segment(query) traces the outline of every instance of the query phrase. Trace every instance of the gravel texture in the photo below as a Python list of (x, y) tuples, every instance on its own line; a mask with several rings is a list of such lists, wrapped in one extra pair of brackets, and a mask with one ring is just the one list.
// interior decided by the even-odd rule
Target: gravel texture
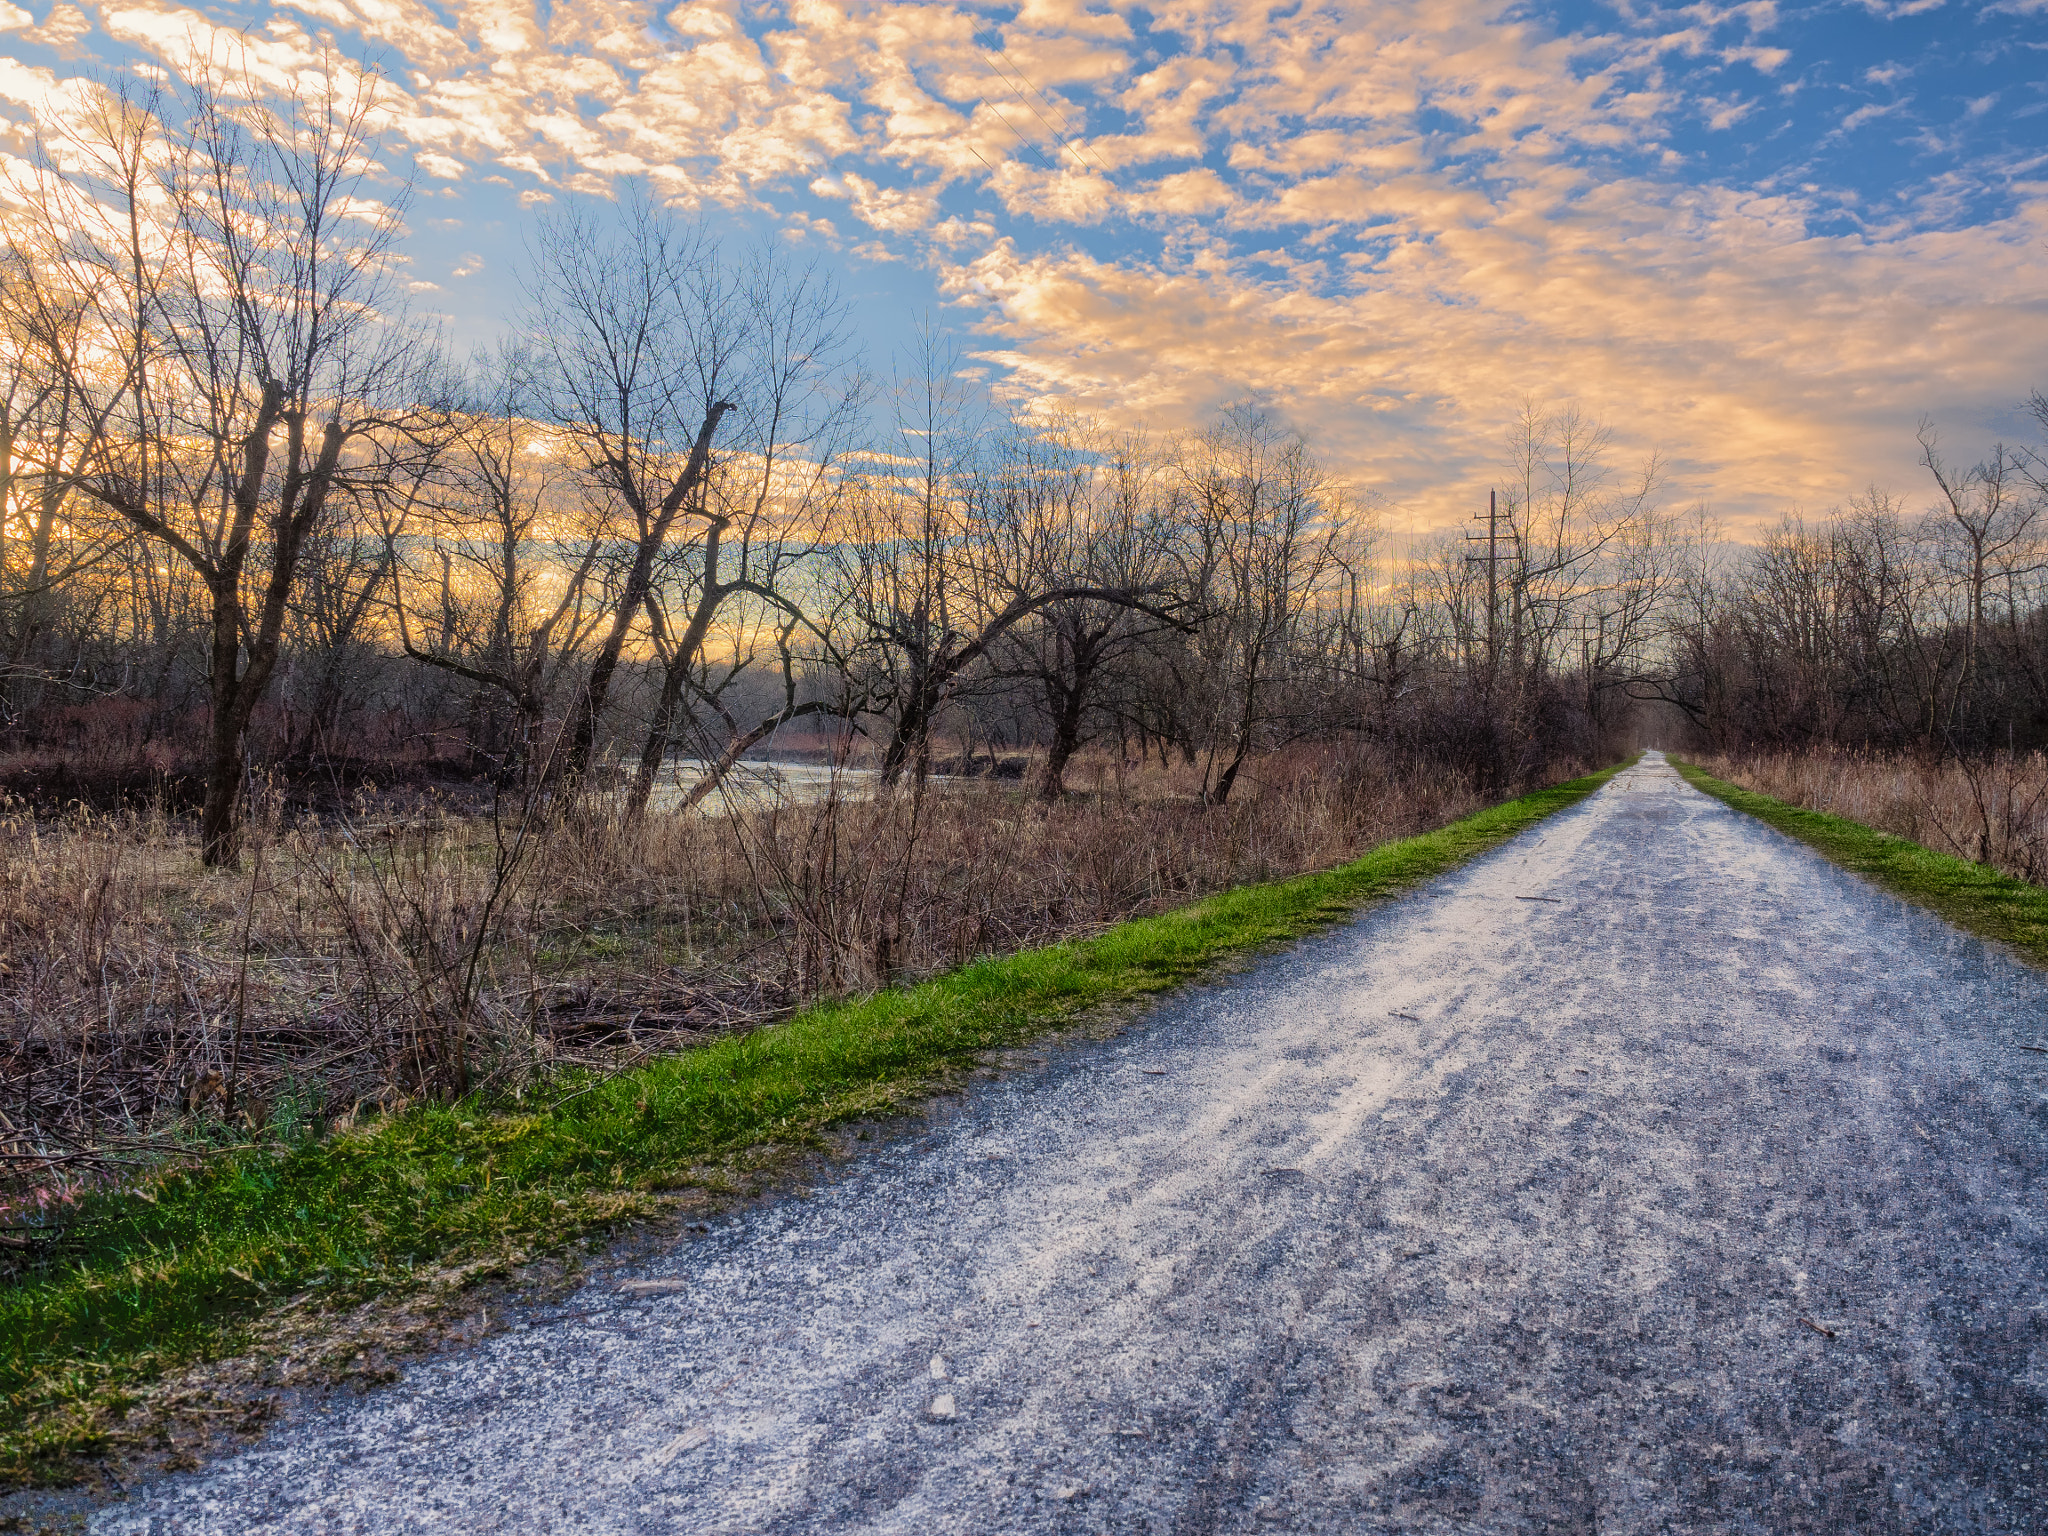
[(235, 1459), (156, 1483), (96, 1517), (103, 1532), (1905, 1532), (2048, 1532), (2048, 1098), (2048, 986), (2042, 977), (1691, 790), (1654, 753), (1583, 804), (1401, 903), (1157, 1011), (1115, 1040), (1058, 1045), (856, 1160), (836, 1183), (732, 1217), (645, 1270), (670, 1293), (598, 1292), (289, 1425)]

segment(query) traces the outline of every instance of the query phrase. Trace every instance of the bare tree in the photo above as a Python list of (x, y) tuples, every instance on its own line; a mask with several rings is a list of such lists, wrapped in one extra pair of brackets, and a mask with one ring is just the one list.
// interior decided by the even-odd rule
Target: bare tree
[(1388, 742), (1394, 739), (1403, 705), (1420, 690), (1431, 662), (1435, 632), (1429, 621), (1425, 584), (1412, 569), (1403, 577), (1382, 562), (1375, 531), (1361, 520), (1341, 528), (1333, 545), (1331, 580), (1304, 627), (1325, 691), (1323, 728), (1359, 729)]
[[(802, 592), (791, 590), (835, 512), (839, 461), (865, 400), (865, 383), (852, 371), (850, 318), (834, 287), (815, 264), (798, 268), (770, 248), (745, 259), (734, 276), (732, 300), (740, 321), (729, 383), (738, 425), (732, 440), (701, 484), (697, 535), (668, 551), (646, 596), (647, 619), (660, 666), (660, 689), (626, 805), (629, 816), (643, 815), (660, 765), (676, 739), (692, 695), (715, 708), (725, 689), (745, 673), (770, 633), (786, 680), (793, 687), (791, 637), (803, 621)], [(749, 730), (724, 716), (730, 734), (758, 740), (801, 712), (823, 711), (819, 700), (799, 705), (791, 693), (768, 722)], [(707, 653), (716, 625), (725, 642), (715, 663)], [(712, 786), (701, 783), (688, 799), (695, 804)], [(708, 777), (715, 780), (730, 768), (720, 761)]]
[[(370, 136), (379, 80), (329, 54), (277, 99), (250, 68), (196, 60), (181, 98), (103, 88), (84, 117), (44, 145), (22, 187), (35, 241), (27, 270), (60, 298), (16, 313), (77, 405), (88, 447), (65, 480), (192, 569), (210, 601), (210, 732), (202, 841), (205, 862), (221, 867), (238, 862), (245, 731), (274, 674), (301, 557), (314, 532), (407, 454), (430, 415), (418, 403), (423, 343), (391, 318), (390, 247), (399, 229), (405, 189), (380, 199)], [(44, 316), (82, 307), (95, 340), (86, 357), (71, 356)]]
[[(1987, 628), (1987, 608), (2000, 584), (2015, 596), (2026, 581), (2048, 568), (2048, 501), (2026, 477), (2024, 457), (1996, 444), (1990, 459), (1965, 469), (1946, 462), (1941, 455), (1939, 433), (1930, 421), (1923, 419), (1918, 434), (1922, 462), (1942, 494), (1946, 553), (1963, 592), (1965, 633), (1964, 676), (1973, 679), (1980, 662)], [(2006, 619), (2017, 618), (2016, 603), (2009, 603)]]
[(1127, 660), (1154, 637), (1178, 629), (1168, 592), (1169, 516), (1160, 465), (1140, 438), (1102, 438), (1075, 421), (1062, 420), (1021, 441), (999, 477), (1011, 512), (999, 525), (1015, 544), (1008, 561), (1019, 570), (1036, 570), (1039, 587), (1076, 582), (1112, 596), (1068, 597), (1049, 603), (1029, 620), (1014, 627), (994, 666), (999, 675), (1023, 680), (1035, 696), (1045, 733), (1046, 758), (1037, 784), (1041, 799), (1054, 800), (1065, 794), (1065, 773), (1074, 755), (1110, 718), (1102, 707), (1105, 687)]
[[(416, 661), (475, 685), (468, 733), (471, 751), (488, 761), (499, 784), (522, 778), (547, 756), (542, 738), (551, 695), (578, 662), (592, 634), (607, 618), (592, 576), (605, 542), (602, 523), (569, 487), (569, 470), (548, 450), (554, 433), (520, 414), (529, 360), (517, 351), (478, 362), (444, 461), (393, 491), (383, 521), (394, 576), (389, 603), (402, 650)], [(509, 729), (500, 730), (499, 703), (510, 710)]]
[(72, 495), (71, 479), (90, 440), (81, 403), (69, 382), (87, 367), (87, 351), (94, 343), (85, 305), (59, 285), (42, 281), (31, 252), (12, 246), (0, 250), (0, 323), (9, 333), (0, 354), (0, 603), (6, 658), (0, 686), (15, 715), (38, 679), (31, 657), (61, 608), (60, 590), (99, 563), (126, 535), (121, 520), (94, 515)]
[(978, 395), (949, 351), (926, 336), (918, 369), (895, 385), (898, 436), (911, 451), (871, 454), (871, 469), (848, 486), (827, 551), (829, 593), (849, 624), (830, 660), (885, 722), (889, 735), (880, 766), (883, 783), (894, 786), (908, 768), (921, 781), (928, 770), (932, 737), (939, 719), (1016, 627), (1052, 605), (1080, 600), (1137, 607), (1158, 594), (1142, 587), (1098, 585), (1085, 566), (1085, 553), (1063, 537), (1056, 500), (1041, 494), (1023, 448), (1035, 435), (1028, 424), (1009, 423), (998, 435), (980, 415)]
[(346, 708), (360, 702), (369, 679), (379, 670), (380, 649), (369, 637), (370, 622), (391, 571), (387, 549), (371, 525), (356, 522), (348, 527), (322, 526), (311, 532), (301, 553), (299, 579), (294, 590), (282, 649), (287, 661), (277, 687), (287, 719), (281, 736), (284, 751), (324, 757), (359, 754), (338, 751)]
[[(714, 438), (734, 402), (749, 320), (735, 276), (701, 227), (683, 223), (636, 194), (625, 203), (614, 223), (582, 207), (544, 225), (535, 254), (529, 327), (534, 356), (534, 398), (568, 443), (592, 492), (613, 501), (624, 531), (624, 572), (585, 678), (571, 704), (564, 768), (573, 783), (588, 773), (615, 675), (629, 636), (647, 608), (661, 555), (679, 519), (691, 525), (692, 537), (715, 550), (731, 518), (704, 500)], [(702, 644), (703, 631), (693, 626), (672, 642), (686, 656)]]
[(1184, 509), (1180, 585), (1204, 617), (1195, 646), (1201, 661), (1210, 716), (1205, 731), (1201, 797), (1209, 804), (1225, 804), (1247, 760), (1278, 731), (1283, 732), (1284, 703), (1294, 676), (1296, 630), (1322, 585), (1336, 570), (1336, 550), (1345, 515), (1340, 496), (1304, 442), (1260, 409), (1233, 407), (1211, 431), (1178, 446), (1174, 468)]
[[(1526, 401), (1509, 432), (1509, 479), (1500, 496), (1499, 522), (1487, 557), (1499, 574), (1488, 603), (1499, 607), (1488, 626), (1497, 650), (1488, 660), (1489, 676), (1505, 675), (1510, 690), (1521, 692), (1532, 678), (1582, 659), (1566, 653), (1566, 642), (1583, 616), (1589, 589), (1599, 586), (1602, 559), (1633, 532), (1642, 534), (1662, 473), (1653, 455), (1624, 489), (1611, 486), (1610, 431), (1570, 406), (1547, 412)], [(1641, 537), (1638, 553), (1655, 549), (1655, 540)], [(1620, 610), (1607, 617), (1620, 622)], [(1630, 617), (1641, 617), (1633, 603)]]

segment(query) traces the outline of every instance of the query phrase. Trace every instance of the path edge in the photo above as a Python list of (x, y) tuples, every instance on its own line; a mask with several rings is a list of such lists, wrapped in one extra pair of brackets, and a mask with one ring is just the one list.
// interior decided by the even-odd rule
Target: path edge
[(1846, 871), (1899, 898), (1931, 911), (1961, 931), (1999, 946), (2033, 968), (2048, 970), (2048, 890), (1844, 817), (1796, 806), (1717, 778), (1692, 763), (1667, 753), (1667, 759), (1691, 787), (1799, 842)]

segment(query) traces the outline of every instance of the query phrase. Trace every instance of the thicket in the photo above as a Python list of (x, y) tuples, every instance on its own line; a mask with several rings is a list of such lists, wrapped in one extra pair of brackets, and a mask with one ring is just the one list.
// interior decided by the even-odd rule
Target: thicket
[(2038, 886), (2048, 885), (2048, 758), (2039, 752), (1943, 757), (1925, 753), (1878, 753), (1821, 747), (1792, 751), (1753, 751), (1738, 756), (1698, 753), (1700, 763), (1719, 777), (1786, 804), (1831, 815), (1911, 841), (1940, 854), (1991, 867), (2006, 876)]
[[(1681, 711), (1697, 744), (1724, 754), (1861, 751), (1972, 765), (2000, 753), (2031, 753), (2048, 746), (2048, 463), (2037, 449), (1998, 444), (1984, 461), (1966, 467), (1947, 460), (1933, 426), (1922, 423), (1921, 460), (1935, 494), (1932, 509), (1916, 511), (1887, 491), (1874, 489), (1824, 518), (1787, 520), (1736, 560), (1697, 564), (1668, 590), (1664, 635), (1636, 691)], [(2048, 430), (2048, 397), (2035, 394), (2032, 413)]]
[[(1789, 519), (1754, 548), (1716, 570), (1702, 565), (1672, 584), (1658, 669), (1638, 680), (1637, 692), (1679, 710), (1700, 761), (1725, 780), (1794, 806), (1838, 816), (2036, 885), (2048, 880), (2048, 547), (2048, 462), (2037, 448), (1996, 445), (1986, 460), (1966, 467), (1947, 460), (1935, 429), (1921, 424), (1921, 462), (1935, 494), (1932, 507), (1919, 512), (1875, 489), (1823, 519)], [(2035, 394), (2032, 413), (2048, 429), (2048, 398)]]

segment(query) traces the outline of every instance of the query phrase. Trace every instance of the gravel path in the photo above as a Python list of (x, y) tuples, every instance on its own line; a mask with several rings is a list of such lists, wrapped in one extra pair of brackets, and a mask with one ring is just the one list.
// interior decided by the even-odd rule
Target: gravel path
[(1236, 1532), (2048, 1532), (2048, 1098), (2048, 998), (2044, 979), (1691, 790), (1654, 754), (1585, 803), (1410, 898), (1224, 984), (1171, 1003), (1116, 1040), (1051, 1047), (1046, 1064), (982, 1086), (819, 1191), (736, 1216), (649, 1269), (683, 1290), (642, 1300), (589, 1292), (532, 1325), (412, 1369), (399, 1385), (286, 1426), (239, 1458), (159, 1483), (97, 1517), (101, 1532)]

